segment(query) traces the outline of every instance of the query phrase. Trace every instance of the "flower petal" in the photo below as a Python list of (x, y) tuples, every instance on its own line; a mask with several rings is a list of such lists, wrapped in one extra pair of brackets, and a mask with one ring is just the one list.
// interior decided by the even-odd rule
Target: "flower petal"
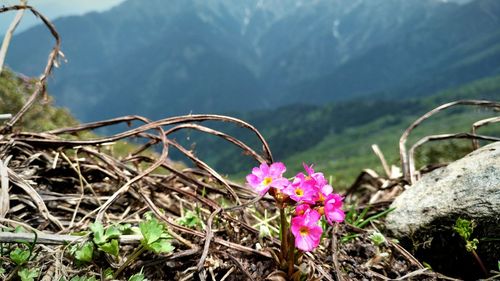
[(261, 179), (255, 175), (254, 174), (250, 174), (246, 176), (246, 180), (249, 185), (255, 188), (260, 185), (261, 181)]
[(259, 169), (261, 168), (255, 167), (252, 170), (252, 174), (260, 178), (264, 178), (264, 176), (261, 170)]
[(259, 167), (263, 177), (265, 177), (269, 175), (269, 165), (268, 167), (267, 163), (261, 163), (260, 167)]
[(282, 190), (288, 186), (290, 185), (288, 179), (284, 178), (277, 178), (272, 181), (271, 186), (277, 188), (278, 190)]
[(276, 162), (270, 165), (269, 172), (272, 177), (277, 177), (275, 178), (281, 177), (286, 170), (286, 169), (285, 165), (281, 162)]
[(340, 209), (335, 209), (325, 214), (328, 222), (331, 224), (333, 224), (333, 222), (340, 222), (344, 221), (345, 217), (345, 213)]
[(312, 251), (315, 247), (314, 248), (314, 243), (309, 236), (304, 236), (300, 235), (295, 237), (295, 246), (299, 249), (306, 252)]

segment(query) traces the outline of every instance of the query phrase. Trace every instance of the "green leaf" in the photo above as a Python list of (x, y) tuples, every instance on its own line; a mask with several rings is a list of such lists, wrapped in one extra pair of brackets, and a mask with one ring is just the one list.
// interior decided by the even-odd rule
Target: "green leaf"
[(500, 272), (500, 261), (498, 261), (498, 269)]
[(83, 262), (88, 262), (92, 261), (93, 253), (94, 246), (92, 242), (85, 242), (84, 244), (75, 251), (74, 250), (74, 255), (77, 260)]
[(165, 239), (161, 239), (157, 241), (146, 246), (145, 245), (146, 249), (150, 250), (157, 254), (162, 253), (168, 253), (173, 251), (174, 249), (174, 247)]
[(106, 229), (105, 236), (106, 241), (110, 239), (114, 239), (119, 237), (121, 235), (121, 231), (116, 227), (114, 226), (110, 226)]
[(460, 218), (459, 217), (456, 221), (455, 225), (453, 228), (465, 241), (469, 240), (475, 227), (474, 221)]
[(11, 260), (17, 265), (21, 265), (27, 262), (30, 256), (30, 251), (28, 250), (24, 250), (18, 247), (11, 251), (9, 255)]
[(184, 216), (178, 219), (178, 223), (181, 225), (191, 228), (195, 228), (198, 226), (202, 226), (202, 222), (198, 215), (196, 213), (189, 210), (184, 214)]
[(145, 246), (149, 245), (157, 241), (161, 237), (164, 232), (164, 226), (155, 218), (150, 218), (150, 219), (140, 223), (139, 225), (141, 232), (143, 236), (143, 240), (141, 240), (141, 243)]
[(133, 275), (127, 280), (130, 281), (148, 281), (148, 279), (145, 279), (145, 278), (144, 274), (140, 273), (138, 273)]
[(389, 208), (379, 213), (373, 215), (364, 220), (361, 221), (357, 226), (357, 227), (362, 228), (372, 221), (373, 221), (388, 214), (389, 213), (395, 210), (395, 208)]
[(346, 243), (355, 238), (361, 235), (359, 234), (354, 234), (350, 233), (352, 234), (344, 235), (341, 239), (341, 243)]
[(148, 281), (148, 279), (145, 279), (145, 277), (143, 273), (143, 268), (141, 268), (140, 272), (131, 276), (128, 280), (129, 281)]
[(472, 252), (473, 250), (477, 250), (477, 245), (479, 244), (479, 240), (476, 238), (473, 239), (469, 241), (466, 241), (466, 249), (468, 252)]
[(133, 226), (129, 223), (125, 224), (119, 224), (116, 226), (118, 230), (119, 230), (121, 234), (132, 234), (133, 232), (132, 227)]
[(113, 279), (114, 271), (112, 268), (106, 268), (103, 273), (104, 278), (105, 280), (109, 280)]
[(18, 276), (20, 277), (21, 281), (34, 281), (34, 280), (38, 275), (38, 269), (36, 268), (32, 269), (22, 268), (22, 269), (18, 271)]
[(14, 233), (21, 233), (26, 232), (24, 228), (21, 226), (17, 226), (14, 231)]
[(431, 270), (432, 270), (432, 269), (431, 265), (426, 262), (422, 262), (423, 266), (428, 269)]
[(105, 243), (101, 245), (98, 245), (99, 249), (116, 257), (118, 257), (119, 251), (118, 241), (116, 239), (113, 239), (109, 242)]
[(97, 245), (102, 244), (106, 242), (104, 235), (104, 229), (103, 225), (99, 222), (91, 223), (89, 227), (93, 234), (93, 240)]
[(373, 232), (369, 237), (371, 240), (375, 245), (375, 246), (379, 246), (385, 243), (386, 241), (386, 240), (383, 234), (379, 232)]

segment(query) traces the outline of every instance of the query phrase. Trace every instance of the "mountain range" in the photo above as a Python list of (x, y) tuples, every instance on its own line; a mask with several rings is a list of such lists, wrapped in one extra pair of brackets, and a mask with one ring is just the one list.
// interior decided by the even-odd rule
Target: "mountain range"
[[(500, 73), (500, 0), (478, 0), (466, 3), (438, 0), (258, 0), (236, 1), (212, 0), (129, 0), (108, 11), (56, 19), (54, 23), (62, 38), (62, 49), (68, 61), (51, 78), (49, 88), (57, 103), (69, 108), (82, 122), (131, 114), (140, 114), (156, 120), (170, 115), (206, 112), (218, 113), (272, 109), (291, 104), (321, 105), (326, 102), (364, 98), (403, 99), (423, 95)], [(53, 40), (43, 26), (36, 26), (15, 36), (6, 61), (13, 70), (30, 75), (40, 74)]]

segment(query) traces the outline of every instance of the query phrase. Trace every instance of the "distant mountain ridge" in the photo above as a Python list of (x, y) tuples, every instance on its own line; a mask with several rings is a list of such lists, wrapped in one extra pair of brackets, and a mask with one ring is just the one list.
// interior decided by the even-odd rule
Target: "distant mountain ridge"
[[(478, 0), (463, 5), (436, 0), (267, 0), (232, 1), (214, 0), (153, 0), (147, 1), (129, 0), (107, 12), (57, 19), (55, 24), (61, 34), (64, 51), (69, 61), (51, 80), (51, 90), (58, 104), (69, 107), (79, 119), (87, 121), (127, 114), (140, 114), (155, 119), (175, 114), (239, 111), (271, 108), (293, 103), (319, 104), (335, 100), (344, 100), (362, 96), (396, 96), (407, 97), (431, 92), (500, 73), (500, 0)], [(15, 36), (7, 62), (14, 70), (37, 75), (45, 61), (52, 39), (38, 26)]]

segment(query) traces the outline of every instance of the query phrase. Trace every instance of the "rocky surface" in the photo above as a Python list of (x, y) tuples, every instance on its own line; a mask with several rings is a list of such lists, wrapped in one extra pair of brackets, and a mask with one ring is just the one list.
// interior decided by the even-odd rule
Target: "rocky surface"
[(433, 171), (425, 175), (415, 184), (402, 193), (390, 206), (397, 208), (387, 216), (387, 228), (395, 236), (400, 237), (410, 243), (416, 252), (430, 263), (443, 264), (442, 272), (447, 272), (447, 266), (452, 270), (463, 268), (467, 270), (477, 267), (471, 259), (471, 255), (465, 251), (461, 238), (451, 229), (457, 218), (471, 219), (478, 225), (471, 236), (480, 240), (478, 253), (490, 269), (495, 269), (496, 263), (500, 256), (500, 241), (490, 241), (500, 237), (500, 142), (496, 142), (479, 149), (445, 167)]

